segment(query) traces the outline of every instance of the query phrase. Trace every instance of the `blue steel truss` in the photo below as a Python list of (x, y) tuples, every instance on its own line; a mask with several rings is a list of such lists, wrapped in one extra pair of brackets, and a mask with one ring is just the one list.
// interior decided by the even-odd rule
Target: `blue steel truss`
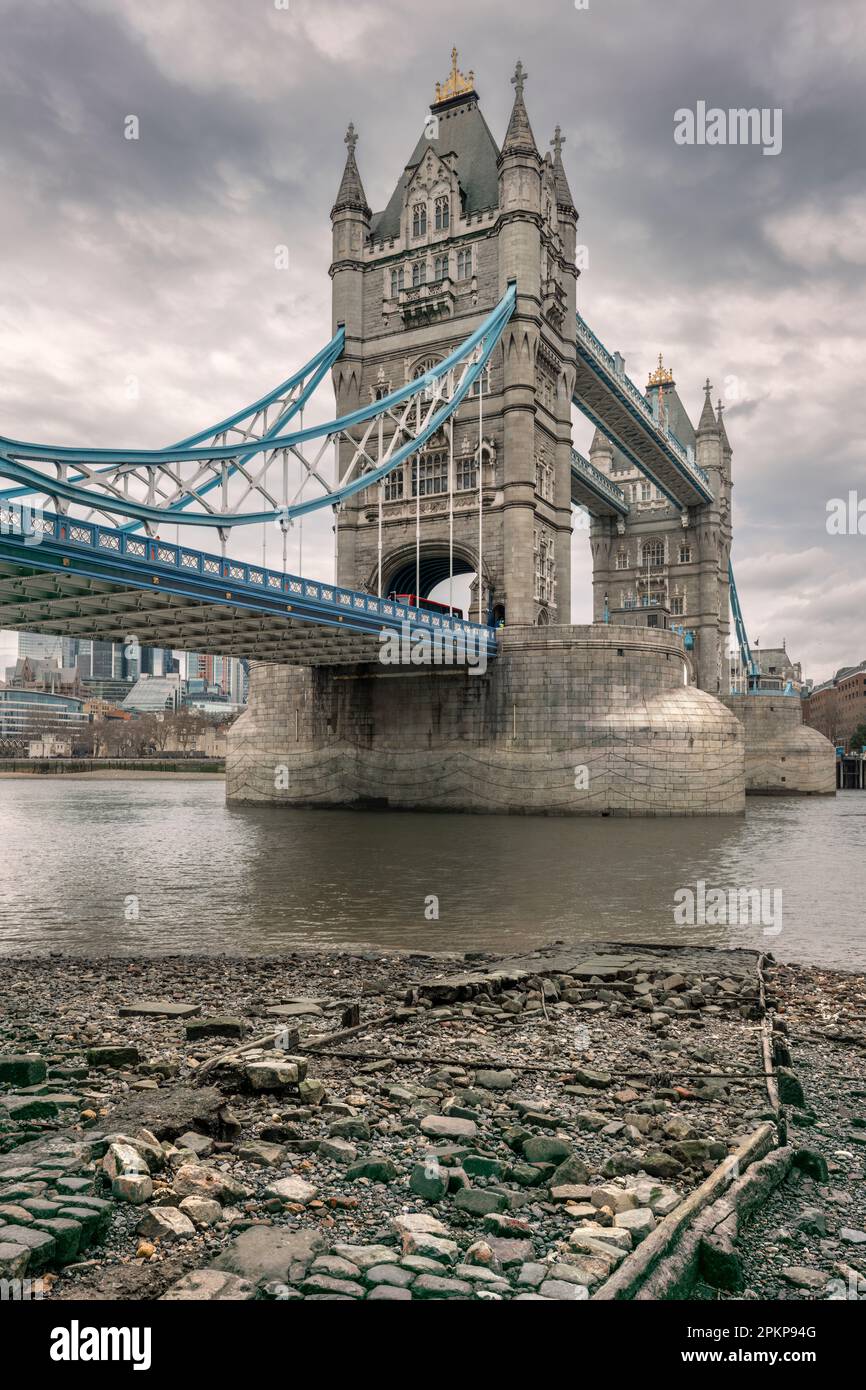
[(756, 684), (760, 675), (760, 669), (753, 656), (748, 638), (733, 571), (732, 565), (729, 560), (729, 580), (730, 602), (740, 654), (741, 661), (750, 690)]
[[(297, 372), (255, 402), (242, 408), (229, 417), (178, 442), (173, 448), (191, 448), (209, 439), (226, 441), (230, 432), (236, 430), (242, 438), (254, 432), (256, 421), (264, 419), (264, 440), (274, 436), (302, 409), (342, 352), (345, 340), (345, 330), (341, 325), (331, 341)], [(44, 487), (19, 487), (0, 491), (0, 500), (10, 500), (45, 492)], [(199, 493), (206, 494), (219, 484), (219, 478), (214, 478), (199, 488)], [(188, 498), (167, 506), (166, 511), (183, 510), (192, 499)], [(88, 474), (79, 472), (70, 481), (74, 483), (86, 482)], [(267, 425), (268, 411), (277, 408), (277, 419)], [(110, 464), (99, 471), (109, 474), (118, 472)], [(136, 529), (142, 524), (136, 521), (131, 528)]]
[[(52, 499), (60, 512), (71, 504), (156, 528), (183, 509), (182, 525), (217, 527), (222, 533), (236, 526), (280, 520), (283, 524), (323, 507), (336, 505), (380, 482), (426, 442), (453, 415), (481, 375), (514, 309), (516, 288), (512, 282), (499, 304), (469, 337), (426, 374), (356, 412), (306, 429), (282, 434), (289, 408), (264, 429), (243, 426), (246, 416), (273, 401), (274, 393), (206, 433), (211, 440), (233, 429), (241, 436), (230, 443), (185, 443), (158, 450), (72, 448), (0, 438), (0, 474), (21, 485), (28, 493)], [(270, 492), (266, 474), (278, 455), (296, 457), (322, 488), (322, 495), (302, 500), (279, 499)], [(332, 487), (323, 477), (319, 465), (329, 443), (345, 442), (352, 452), (348, 467)], [(255, 491), (271, 504), (265, 510), (240, 511), (226, 494), (231, 479), (241, 479), (246, 496)], [(321, 356), (306, 366), (319, 381), (330, 364)], [(303, 456), (303, 445), (323, 441), (312, 460)], [(206, 495), (219, 487), (222, 506), (212, 506)], [(196, 469), (192, 481), (183, 479), (182, 470), (191, 464)], [(129, 492), (132, 481), (145, 494), (144, 501)], [(257, 455), (264, 455), (255, 473), (250, 470)], [(322, 353), (336, 356), (334, 342)], [(71, 465), (79, 469), (72, 479), (67, 471)], [(188, 510), (196, 502), (204, 511)]]

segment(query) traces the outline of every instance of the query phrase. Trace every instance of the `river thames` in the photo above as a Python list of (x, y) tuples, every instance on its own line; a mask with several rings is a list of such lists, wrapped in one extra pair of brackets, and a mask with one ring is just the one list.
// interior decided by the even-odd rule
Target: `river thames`
[[(380, 946), (427, 951), (515, 951), (555, 940), (687, 943), (758, 947), (785, 959), (866, 970), (866, 793), (849, 792), (833, 798), (748, 798), (746, 818), (629, 820), (495, 817), (227, 807), (222, 780), (167, 778), (99, 780), (53, 776), (0, 779), (0, 952), (276, 954), (300, 946)], [(760, 889), (780, 907), (777, 916), (678, 926), (675, 905), (703, 889)]]

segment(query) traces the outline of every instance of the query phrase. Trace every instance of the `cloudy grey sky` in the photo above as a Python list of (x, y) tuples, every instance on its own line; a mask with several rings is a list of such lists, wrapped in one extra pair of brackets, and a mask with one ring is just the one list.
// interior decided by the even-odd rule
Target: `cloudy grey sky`
[[(782, 640), (816, 680), (866, 656), (866, 536), (830, 537), (825, 526), (828, 499), (866, 490), (863, 438), (863, 326), (866, 321), (866, 106), (866, 9), (861, 0), (591, 0), (581, 10), (570, 0), (202, 0), (0, 0), (0, 433), (67, 443), (158, 445), (185, 435), (260, 394), (307, 358), (329, 338), (329, 210), (339, 181), (348, 119), (360, 129), (358, 159), (370, 204), (382, 208), (421, 130), (435, 81), (446, 77), (454, 43), (463, 69), (473, 68), (487, 122), (501, 140), (513, 93), (509, 79), (518, 56), (528, 68), (526, 103), (542, 150), (558, 122), (590, 264), (579, 282), (579, 307), (608, 346), (621, 349), (640, 386), (661, 349), (695, 420), (707, 374), (728, 404), (726, 421), (734, 452), (734, 558), (750, 633), (766, 647)], [(674, 112), (703, 100), (711, 106), (781, 108), (784, 149), (773, 159), (754, 147), (684, 147), (674, 144)], [(304, 534), (305, 572), (330, 574), (329, 524), (321, 513)], [(582, 530), (575, 535), (575, 622), (590, 617), (588, 542)], [(140, 140), (124, 140), (124, 119), (132, 113), (140, 120)], [(275, 269), (274, 247), (289, 246), (289, 269)], [(9, 635), (0, 646), (0, 667), (11, 654)], [(588, 432), (577, 422), (574, 442), (586, 445)]]

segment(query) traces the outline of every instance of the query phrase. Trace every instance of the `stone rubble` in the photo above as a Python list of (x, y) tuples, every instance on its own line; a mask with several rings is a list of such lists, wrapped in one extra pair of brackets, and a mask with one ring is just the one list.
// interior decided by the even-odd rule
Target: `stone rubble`
[[(586, 1300), (770, 1110), (760, 1064), (756, 958), (749, 952), (553, 947), (520, 961), (407, 956), (378, 951), (294, 953), (279, 959), (8, 960), (0, 989), (0, 1277), (44, 1277), (50, 1299), (105, 1297), (183, 1300)], [(818, 1200), (810, 1189), (811, 1214), (798, 1224), (777, 1279), (798, 1296), (823, 1296), (800, 1253), (823, 1241)], [(839, 1202), (846, 1214), (821, 1265), (863, 1266), (861, 1204)], [(320, 1037), (339, 1031), (347, 1008), (360, 1003), (360, 1029), (321, 1051), (306, 1050)], [(260, 1039), (290, 1029), (290, 1051)]]

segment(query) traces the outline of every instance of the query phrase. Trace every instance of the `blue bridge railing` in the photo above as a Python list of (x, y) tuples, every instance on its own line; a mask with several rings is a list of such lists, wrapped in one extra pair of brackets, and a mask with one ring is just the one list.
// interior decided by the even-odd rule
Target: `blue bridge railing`
[(623, 513), (628, 512), (628, 502), (621, 488), (617, 485), (604, 473), (576, 450), (572, 449), (571, 454), (573, 471), (584, 477), (590, 486), (600, 490), (613, 501), (618, 504)]
[(94, 561), (99, 565), (98, 576), (122, 584), (125, 580), (146, 589), (165, 580), (164, 587), (171, 588), (173, 581), (188, 581), (180, 591), (189, 594), (200, 587), (202, 602), (231, 603), (273, 613), (280, 613), (357, 632), (378, 632), (384, 627), (399, 629), (405, 621), (414, 629), (476, 635), (491, 655), (498, 649), (494, 628), (398, 603), (392, 600), (271, 569), (260, 565), (195, 550), (180, 544), (134, 535), (128, 531), (49, 513), (34, 514), (29, 536), (16, 532), (12, 508), (0, 509), (0, 552), (26, 558), (28, 566), (72, 572), (90, 573)]

